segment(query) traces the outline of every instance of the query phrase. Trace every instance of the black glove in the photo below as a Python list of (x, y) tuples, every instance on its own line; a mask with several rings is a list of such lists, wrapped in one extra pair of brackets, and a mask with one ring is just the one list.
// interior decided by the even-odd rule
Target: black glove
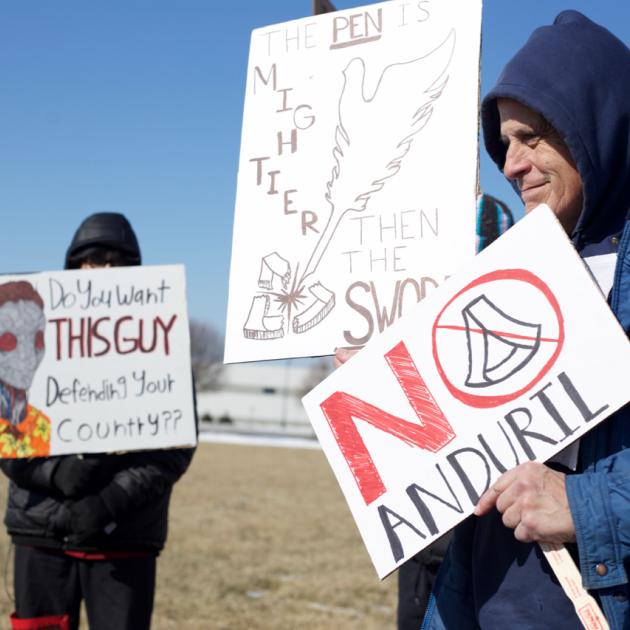
[(54, 471), (52, 478), (52, 482), (57, 489), (65, 496), (71, 498), (77, 498), (86, 494), (86, 491), (92, 487), (93, 491), (97, 480), (102, 474), (102, 466), (99, 458), (80, 458), (76, 456), (69, 455), (62, 458)]
[(67, 502), (70, 513), (70, 534), (68, 537), (68, 542), (75, 545), (79, 545), (101, 537), (107, 534), (110, 527), (115, 526), (112, 515), (99, 495), (91, 495), (76, 501), (71, 501)]
[(130, 510), (130, 498), (123, 488), (113, 481), (103, 489), (99, 495), (90, 495), (79, 500), (66, 502), (70, 511), (70, 528), (71, 534), (67, 540), (72, 544), (79, 545), (106, 536), (115, 529), (118, 518)]
[(58, 538), (64, 538), (71, 532), (71, 524), (70, 501), (66, 501), (65, 503), (58, 503), (56, 511), (51, 516), (49, 523), (52, 533)]

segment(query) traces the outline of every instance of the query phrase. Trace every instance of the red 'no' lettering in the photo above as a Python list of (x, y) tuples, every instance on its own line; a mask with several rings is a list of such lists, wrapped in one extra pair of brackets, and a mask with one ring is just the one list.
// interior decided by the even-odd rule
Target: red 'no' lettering
[(401, 341), (384, 356), (404, 393), (422, 424), (406, 421), (360, 399), (344, 392), (336, 392), (319, 404), (328, 422), (342, 453), (348, 464), (367, 506), (385, 493), (386, 489), (370, 454), (363, 441), (355, 423), (355, 418), (363, 420), (412, 446), (416, 446), (434, 452), (439, 451), (455, 437), (454, 431), (434, 399), (424, 380), (418, 371), (403, 341)]

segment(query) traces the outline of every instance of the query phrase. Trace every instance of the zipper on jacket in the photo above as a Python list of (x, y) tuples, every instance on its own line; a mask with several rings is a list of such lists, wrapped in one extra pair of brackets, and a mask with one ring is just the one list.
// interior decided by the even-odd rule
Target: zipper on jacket
[(420, 630), (427, 630), (431, 621), (435, 607), (436, 603), (436, 598), (432, 589), (430, 593)]

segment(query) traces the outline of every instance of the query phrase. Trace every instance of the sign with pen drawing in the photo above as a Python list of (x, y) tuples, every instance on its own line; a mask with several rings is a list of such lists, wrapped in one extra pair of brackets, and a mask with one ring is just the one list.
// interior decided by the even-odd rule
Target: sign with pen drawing
[(70, 453), (102, 452), (162, 448), (196, 444), (184, 269), (181, 265), (53, 272), (0, 277), (0, 458), (49, 456)]
[(525, 461), (546, 461), (629, 401), (627, 375), (630, 368), (630, 343), (552, 212), (545, 205), (531, 213), (469, 264), (465, 272), (455, 275), (415, 307), (414, 311), (383, 333), (305, 397), (303, 402), (319, 439), (340, 484), (379, 575), (383, 577), (470, 514), (481, 495), (503, 472)]
[(478, 113), (478, 77), (481, 18), (481, 0), (455, 0), (408, 2), (394, 0), (258, 29), (252, 33), (246, 91), (234, 226), (225, 361), (232, 362), (330, 354), (339, 346), (360, 346), (393, 323), (474, 254)]

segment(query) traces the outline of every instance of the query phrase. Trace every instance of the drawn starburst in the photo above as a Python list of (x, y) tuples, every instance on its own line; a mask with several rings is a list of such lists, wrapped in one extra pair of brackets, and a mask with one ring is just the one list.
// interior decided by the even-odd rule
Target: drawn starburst
[(280, 304), (279, 308), (283, 313), (293, 307), (298, 307), (302, 304), (306, 297), (306, 296), (302, 291), (303, 287), (294, 290), (293, 289), (288, 291), (283, 290), (279, 293), (272, 293), (276, 301)]
[(286, 310), (287, 320), (287, 334), (290, 334), (290, 329), (291, 313), (293, 308), (298, 309), (303, 305), (306, 298), (307, 297), (304, 292), (304, 285), (296, 286), (299, 277), (298, 273), (299, 269), (299, 265), (296, 265), (292, 287), (288, 290), (283, 289), (279, 292), (269, 292), (274, 298), (275, 302), (279, 303), (279, 309), (284, 314)]

